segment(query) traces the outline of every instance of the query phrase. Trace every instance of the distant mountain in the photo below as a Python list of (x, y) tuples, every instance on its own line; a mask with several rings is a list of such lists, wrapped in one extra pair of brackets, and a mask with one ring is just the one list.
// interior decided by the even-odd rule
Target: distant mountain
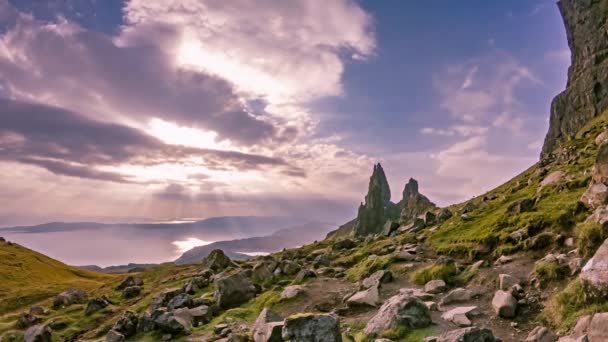
[(182, 223), (118, 223), (110, 224), (91, 222), (54, 222), (31, 226), (20, 226), (0, 228), (0, 232), (27, 234), (31, 234), (58, 232), (95, 229), (128, 228), (152, 231), (161, 235), (179, 236), (188, 235), (204, 236), (204, 240), (213, 241), (268, 235), (293, 223), (296, 219), (291, 217), (233, 216), (225, 216), (223, 217), (213, 217), (198, 221)]
[(324, 239), (325, 235), (332, 229), (333, 224), (320, 222), (311, 222), (280, 230), (270, 235), (266, 236), (248, 238), (226, 241), (220, 241), (203, 246), (196, 247), (186, 252), (175, 261), (176, 264), (188, 264), (200, 262), (204, 258), (214, 249), (221, 249), (232, 258), (235, 258), (235, 254), (245, 255), (247, 253), (270, 253), (278, 251), (284, 248), (291, 248), (298, 247), (311, 242)]
[(107, 273), (113, 274), (114, 273), (123, 273), (136, 272), (140, 272), (152, 267), (158, 266), (158, 264), (142, 264), (130, 263), (126, 265), (109, 266), (107, 267), (101, 267), (96, 265), (92, 265), (76, 266), (78, 268), (96, 272)]

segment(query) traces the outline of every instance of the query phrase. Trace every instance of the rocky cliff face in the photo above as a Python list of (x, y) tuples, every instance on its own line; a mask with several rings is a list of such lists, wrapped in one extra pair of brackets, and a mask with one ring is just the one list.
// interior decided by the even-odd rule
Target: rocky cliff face
[(390, 200), (390, 188), (383, 169), (381, 165), (376, 164), (369, 182), (368, 192), (365, 198), (365, 202), (359, 206), (357, 218), (354, 229), (356, 235), (366, 235), (376, 233), (380, 231), (384, 223), (389, 217), (394, 216), (395, 206)]
[(401, 208), (401, 221), (405, 223), (428, 211), (436, 208), (435, 204), (430, 201), (426, 196), (420, 194), (418, 182), (415, 179), (411, 178), (405, 186), (402, 200), (398, 203), (398, 207)]
[(553, 101), (551, 106), (550, 127), (546, 136), (542, 152), (542, 158), (548, 157), (560, 143), (570, 138), (591, 119), (608, 109), (608, 0), (560, 0), (558, 5), (563, 17), (567, 33), (568, 43), (572, 53), (572, 64), (568, 71), (568, 80), (566, 90), (557, 96)]

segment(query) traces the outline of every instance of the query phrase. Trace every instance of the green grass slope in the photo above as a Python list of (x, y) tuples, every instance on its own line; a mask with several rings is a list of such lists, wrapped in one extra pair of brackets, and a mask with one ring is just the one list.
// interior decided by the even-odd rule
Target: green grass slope
[(88, 271), (69, 266), (58, 261), (14, 243), (0, 242), (0, 315), (49, 298), (70, 287), (76, 287), (88, 290), (96, 289), (114, 278), (113, 276)]

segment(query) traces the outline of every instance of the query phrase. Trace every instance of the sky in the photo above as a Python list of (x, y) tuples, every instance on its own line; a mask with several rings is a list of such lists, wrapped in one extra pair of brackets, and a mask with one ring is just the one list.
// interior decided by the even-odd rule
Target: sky
[(396, 202), (409, 177), (419, 179), (421, 192), (441, 206), (469, 199), (503, 183), (537, 161), (548, 125), (550, 99), (565, 88), (570, 55), (557, 5), (551, 0), (471, 1), (331, 0), (320, 5), (316, 0), (281, 1), (271, 0), (175, 0), (170, 3), (158, 0), (0, 0), (0, 203), (0, 226), (58, 221), (100, 221), (109, 222), (197, 218), (232, 215), (274, 215), (304, 217), (341, 222), (353, 217), (365, 193), (374, 162), (383, 163)]

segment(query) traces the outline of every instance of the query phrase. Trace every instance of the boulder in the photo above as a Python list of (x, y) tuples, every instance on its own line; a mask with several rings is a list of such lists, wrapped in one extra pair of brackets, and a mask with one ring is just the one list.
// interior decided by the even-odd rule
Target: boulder
[(184, 292), (183, 288), (170, 288), (164, 290), (159, 294), (153, 298), (150, 308), (152, 310), (168, 305), (169, 301), (178, 295), (184, 293)]
[(191, 325), (187, 318), (182, 315), (176, 315), (170, 312), (165, 312), (155, 318), (154, 322), (160, 331), (167, 333), (178, 335), (185, 334), (189, 334)]
[(426, 283), (424, 287), (424, 291), (428, 293), (434, 294), (438, 294), (443, 292), (447, 289), (446, 284), (443, 280), (439, 279), (435, 279), (437, 280), (432, 280)]
[(87, 302), (88, 297), (85, 291), (81, 289), (75, 288), (71, 288), (62, 292), (54, 298), (53, 305), (52, 304), (53, 309), (58, 309), (69, 306), (73, 304), (83, 304)]
[(389, 236), (399, 228), (399, 222), (388, 219), (386, 222), (383, 226), (382, 235), (387, 236)]
[(17, 327), (21, 329), (25, 329), (37, 324), (42, 320), (38, 317), (29, 313), (21, 313), (18, 318), (17, 321)]
[(548, 175), (540, 182), (539, 187), (539, 191), (543, 188), (549, 185), (554, 184), (560, 181), (564, 178), (566, 174), (564, 171), (559, 170), (553, 172)]
[[(316, 256), (313, 262), (313, 265), (315, 268), (326, 267), (330, 266), (330, 260), (325, 254), (321, 254), (321, 255)], [(293, 274), (297, 273), (297, 271), (292, 273)]]
[(426, 305), (419, 299), (410, 295), (401, 293), (390, 298), (382, 305), (378, 311), (368, 322), (365, 329), (365, 334), (379, 334), (387, 330), (403, 326), (407, 328), (422, 328), (428, 326), (431, 322), (430, 311)]
[(499, 277), (499, 289), (504, 291), (508, 291), (509, 290), (515, 285), (520, 283), (519, 279), (510, 275), (506, 274), (500, 274)]
[(105, 338), (105, 342), (122, 342), (126, 341), (126, 340), (125, 336), (121, 333), (115, 330), (112, 329), (108, 331)]
[[(294, 275), (298, 273), (301, 269), (301, 266), (296, 262), (289, 260), (282, 260), (279, 267), (281, 271), (284, 275)], [(319, 260), (323, 260), (321, 262), (325, 263), (325, 260), (326, 259), (322, 258)]]
[(554, 342), (558, 339), (556, 335), (548, 329), (545, 327), (541, 326), (537, 326), (529, 333), (525, 341), (526, 342)]
[(184, 292), (189, 294), (193, 294), (209, 285), (209, 278), (201, 276), (197, 276), (190, 279), (184, 282), (183, 288)]
[(191, 321), (194, 326), (198, 326), (210, 322), (213, 317), (213, 310), (209, 307), (205, 305), (201, 305), (193, 308), (187, 309), (188, 314), (191, 318)]
[(108, 297), (104, 296), (100, 296), (102, 297), (97, 297), (92, 299), (88, 301), (87, 306), (85, 310), (85, 315), (90, 315), (106, 307), (111, 304), (111, 302)]
[(133, 276), (129, 276), (123, 280), (115, 289), (117, 291), (121, 291), (128, 287), (135, 286), (143, 286), (144, 284), (143, 280), (141, 277)]
[(434, 342), (496, 342), (501, 341), (495, 337), (490, 329), (485, 328), (473, 327), (469, 327), (451, 331), (444, 333), (436, 338)]
[(114, 330), (122, 334), (126, 339), (136, 334), (137, 331), (138, 319), (137, 315), (131, 311), (126, 311), (117, 321), (112, 328)]
[(379, 287), (377, 286), (373, 286), (365, 290), (360, 291), (348, 298), (346, 302), (349, 307), (353, 307), (366, 306), (376, 307), (380, 304)]
[(218, 306), (223, 309), (226, 309), (234, 307), (246, 302), (255, 296), (256, 292), (256, 288), (250, 280), (241, 273), (237, 273), (235, 274), (226, 276), (221, 278), (216, 281), (215, 299)]
[(481, 315), (481, 310), (476, 306), (468, 306), (466, 307), (457, 307), (448, 311), (441, 315), (441, 318), (447, 321), (454, 323), (460, 327), (465, 327), (473, 325), (470, 320), (473, 316)]
[(282, 330), (282, 338), (287, 341), (294, 342), (342, 342), (339, 318), (333, 314), (308, 314), (296, 314), (285, 319), (284, 326)]
[(363, 280), (362, 280), (361, 284), (361, 288), (364, 289), (380, 286), (385, 283), (387, 283), (393, 280), (393, 276), (391, 272), (387, 270), (380, 270), (375, 272), (371, 275)]
[(407, 251), (398, 251), (393, 254), (393, 257), (396, 262), (401, 262), (405, 261), (405, 262), (409, 261), (413, 261), (416, 257), (416, 255)]
[(261, 284), (265, 283), (272, 279), (274, 274), (271, 272), (275, 270), (270, 270), (268, 266), (264, 263), (259, 263), (254, 266), (252, 270), (251, 279), (254, 283)]
[(132, 286), (125, 288), (122, 292), (122, 294), (123, 298), (128, 299), (130, 299), (139, 296), (142, 290), (142, 287), (140, 286)]
[(49, 326), (43, 324), (39, 324), (31, 327), (26, 330), (24, 334), (24, 342), (52, 342), (52, 331)]
[(283, 291), (281, 294), (280, 298), (283, 300), (288, 299), (292, 299), (305, 292), (305, 290), (304, 286), (298, 285), (294, 285), (290, 286), (287, 286)]
[(603, 313), (598, 313), (593, 315), (587, 332), (587, 335), (590, 342), (601, 341), (608, 341), (608, 311)]
[(33, 315), (47, 315), (49, 312), (50, 311), (46, 308), (39, 305), (32, 305), (29, 310), (29, 313)]
[(294, 280), (295, 283), (302, 283), (305, 279), (312, 278), (316, 277), (316, 274), (312, 271), (308, 269), (303, 269), (299, 271)]
[(513, 261), (513, 257), (509, 256), (503, 255), (496, 260), (494, 264), (497, 265), (503, 265), (509, 263)]
[(588, 208), (594, 210), (600, 207), (605, 205), (608, 198), (608, 188), (605, 184), (601, 183), (591, 183), (588, 189), (582, 194), (580, 201)]
[(254, 342), (282, 342), (283, 319), (276, 313), (267, 308), (264, 308), (254, 323), (251, 330), (253, 335)]
[(211, 251), (207, 257), (203, 259), (202, 263), (203, 267), (211, 270), (217, 272), (222, 271), (229, 267), (234, 265), (231, 259), (227, 256), (225, 254), (221, 249), (216, 249)]
[(532, 210), (534, 206), (534, 202), (533, 200), (528, 198), (524, 198), (516, 201), (510, 204), (507, 209), (507, 212), (514, 215), (520, 214), (526, 212), (528, 212)]
[(333, 243), (332, 248), (334, 250), (339, 250), (350, 249), (355, 247), (358, 245), (351, 239), (346, 238), (344, 239), (338, 240)]
[(189, 307), (193, 306), (192, 298), (187, 294), (185, 293), (181, 293), (171, 299), (167, 304), (168, 310), (172, 310), (180, 308)]
[(583, 267), (579, 276), (585, 287), (591, 290), (590, 293), (601, 296), (608, 293), (608, 238), (602, 244), (591, 259)]
[(443, 222), (449, 219), (453, 216), (453, 214), (449, 209), (445, 208), (444, 208), (440, 210), (437, 216), (437, 221), (439, 222)]
[(501, 317), (506, 318), (511, 318), (515, 317), (517, 308), (517, 301), (510, 292), (506, 291), (498, 290), (495, 294), (492, 301), (492, 306), (496, 314)]
[(509, 240), (512, 242), (517, 243), (522, 241), (528, 238), (529, 237), (528, 232), (529, 231), (525, 228), (521, 228), (509, 234)]
[(471, 300), (473, 296), (473, 292), (470, 290), (462, 288), (457, 288), (451, 291), (442, 298), (440, 302), (440, 305), (445, 305), (453, 303), (462, 302), (466, 302)]
[(595, 138), (594, 143), (598, 146), (600, 146), (608, 142), (608, 130), (605, 130), (602, 132)]

